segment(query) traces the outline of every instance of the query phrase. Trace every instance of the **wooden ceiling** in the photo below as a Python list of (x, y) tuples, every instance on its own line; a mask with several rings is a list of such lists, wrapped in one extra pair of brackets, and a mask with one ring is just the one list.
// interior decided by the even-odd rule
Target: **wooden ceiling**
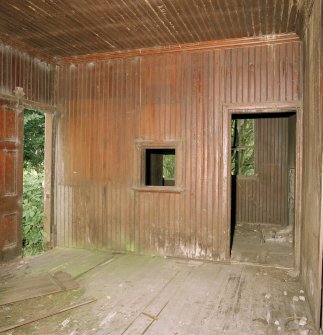
[(185, 44), (205, 41), (257, 36), (272, 34), (295, 32), (299, 14), (299, 0), (90, 0), (6, 0), (0, 2), (0, 39), (16, 41), (51, 57), (65, 57), (97, 53)]

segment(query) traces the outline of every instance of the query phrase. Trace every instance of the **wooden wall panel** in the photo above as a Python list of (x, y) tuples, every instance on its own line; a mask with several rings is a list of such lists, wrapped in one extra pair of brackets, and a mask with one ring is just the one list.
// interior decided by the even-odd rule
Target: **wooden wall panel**
[[(237, 181), (236, 206), (236, 222), (243, 222), (288, 225), (288, 117), (279, 118), (275, 118), (263, 118), (255, 120), (255, 176), (249, 177), (242, 177), (238, 176)], [(293, 129), (294, 133), (297, 130)]]
[[(56, 219), (59, 246), (97, 247), (145, 253), (166, 254), (208, 259), (224, 259), (227, 244), (224, 217), (223, 171), (222, 104), (297, 101), (301, 98), (300, 85), (300, 43), (295, 41), (287, 44), (277, 44), (190, 52), (185, 51), (174, 53), (110, 59), (59, 66), (57, 77), (57, 104), (62, 111), (57, 138)], [(144, 140), (165, 141), (178, 141), (181, 145), (182, 163), (179, 167), (182, 181), (178, 192), (147, 192), (136, 189), (140, 166), (137, 143)]]
[(322, 200), (321, 196), (322, 182), (321, 178), (322, 174), (322, 151), (323, 147), (322, 128), (323, 117), (322, 114), (323, 98), (322, 87), (323, 45), (322, 40), (321, 1), (317, 0), (314, 3), (310, 17), (305, 19), (307, 22), (304, 40), (304, 50), (303, 54), (304, 60), (304, 108), (303, 137), (303, 174), (302, 197), (302, 229), (301, 233), (302, 237), (301, 252), (301, 274), (309, 298), (309, 302), (314, 315), (317, 328), (319, 328), (322, 278)]
[(55, 70), (54, 66), (46, 62), (33, 57), (11, 46), (5, 45), (0, 42), (0, 94), (9, 95), (13, 95), (13, 92), (16, 87), (22, 87), (25, 94), (24, 98), (30, 101), (47, 104), (53, 104), (54, 98), (54, 80)]

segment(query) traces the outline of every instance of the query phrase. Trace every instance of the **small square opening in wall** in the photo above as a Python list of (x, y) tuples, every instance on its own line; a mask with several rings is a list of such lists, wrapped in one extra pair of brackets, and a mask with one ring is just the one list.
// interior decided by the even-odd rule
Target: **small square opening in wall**
[(176, 152), (175, 148), (145, 148), (145, 186), (175, 186), (175, 168)]

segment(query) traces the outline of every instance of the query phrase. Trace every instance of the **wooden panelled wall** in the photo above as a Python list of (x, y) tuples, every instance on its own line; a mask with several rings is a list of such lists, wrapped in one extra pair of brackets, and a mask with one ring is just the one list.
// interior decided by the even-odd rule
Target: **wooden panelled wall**
[(236, 221), (239, 222), (286, 225), (288, 224), (288, 117), (279, 118), (274, 117), (272, 118), (261, 118), (255, 119), (255, 175), (250, 177), (238, 176), (236, 186)]
[[(62, 65), (57, 69), (57, 103), (61, 111), (57, 140), (55, 204), (57, 243), (61, 246), (89, 247), (209, 259), (225, 259), (228, 234), (224, 221), (223, 166), (222, 107), (224, 103), (253, 104), (264, 102), (299, 101), (301, 76), (300, 71), (300, 42), (293, 41), (288, 43), (257, 46), (159, 54)], [(174, 141), (178, 144), (179, 174), (180, 184), (175, 192), (150, 192), (137, 189), (140, 166), (138, 144), (149, 140), (159, 141)]]
[(34, 101), (39, 103), (52, 104), (54, 99), (54, 83), (55, 67), (47, 62), (43, 61), (13, 47), (0, 43), (0, 94), (7, 95), (13, 95), (13, 92), (16, 87), (22, 87), (25, 94), (24, 98), (30, 101)]
[(323, 74), (323, 54), (321, 10), (321, 0), (315, 0), (313, 8), (305, 31), (303, 52), (304, 62), (304, 111), (303, 130), (304, 136), (303, 149), (303, 174), (302, 197), (302, 212), (301, 273), (304, 284), (307, 289), (310, 305), (315, 318), (316, 324), (318, 328), (320, 317), (320, 312), (322, 277), (322, 242), (320, 234), (322, 229), (322, 153), (323, 145), (322, 130), (323, 115), (322, 117), (323, 95), (322, 87), (323, 83), (319, 76)]

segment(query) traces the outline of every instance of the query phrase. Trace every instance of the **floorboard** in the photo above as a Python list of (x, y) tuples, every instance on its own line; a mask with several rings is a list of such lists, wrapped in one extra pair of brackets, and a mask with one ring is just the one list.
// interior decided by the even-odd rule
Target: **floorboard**
[(282, 227), (277, 225), (268, 225), (242, 223), (235, 226), (231, 255), (232, 260), (237, 262), (252, 263), (263, 265), (267, 265), (286, 268), (293, 268), (294, 261), (293, 250), (293, 242), (291, 234), (279, 236), (279, 231), (281, 231)]
[[(65, 263), (64, 270), (70, 268), (70, 262), (73, 262), (73, 276), (81, 288), (44, 297), (39, 297), (31, 300), (0, 306), (0, 324), (4, 327), (31, 319), (41, 313), (48, 313), (52, 310), (62, 309), (90, 298), (98, 299), (95, 302), (18, 328), (3, 334), (22, 335), (54, 334), (73, 335), (93, 334), (106, 335), (139, 335), (212, 334), (247, 335), (290, 334), (312, 335), (317, 334), (313, 329), (311, 317), (305, 293), (294, 272), (271, 267), (253, 266), (242, 264), (217, 264), (209, 262), (196, 262), (156, 257), (128, 255), (116, 255), (71, 249), (58, 249), (37, 257), (24, 260), (23, 276), (28, 279), (36, 273), (49, 272)], [(1, 267), (8, 283), (21, 275), (19, 262)]]

